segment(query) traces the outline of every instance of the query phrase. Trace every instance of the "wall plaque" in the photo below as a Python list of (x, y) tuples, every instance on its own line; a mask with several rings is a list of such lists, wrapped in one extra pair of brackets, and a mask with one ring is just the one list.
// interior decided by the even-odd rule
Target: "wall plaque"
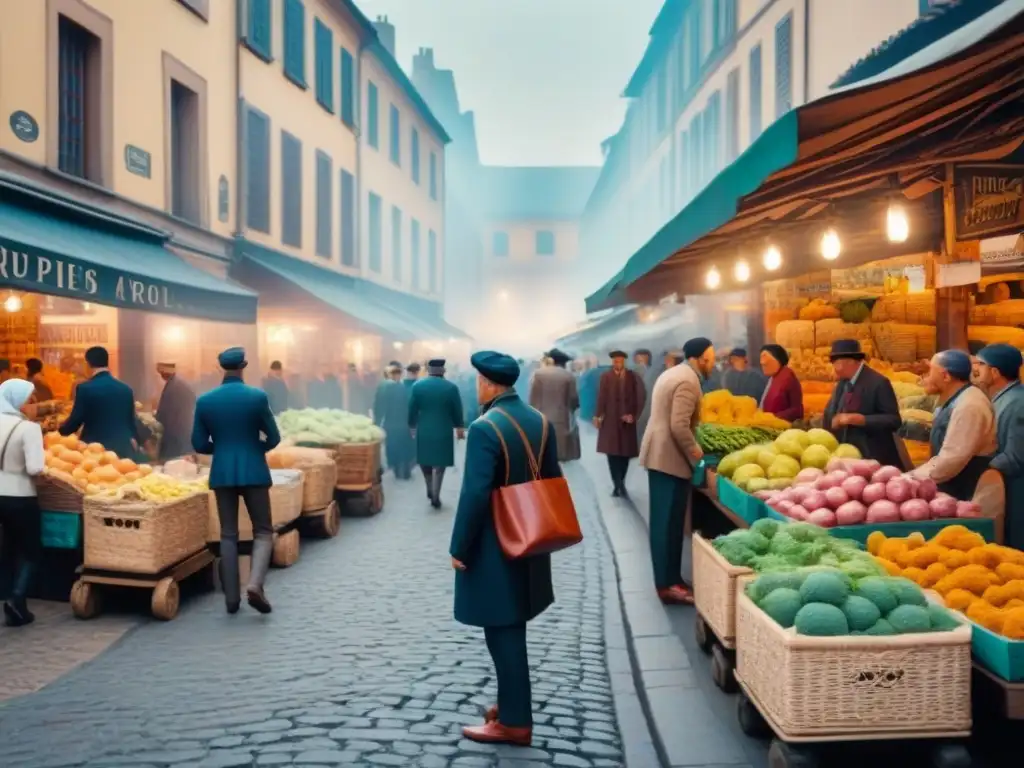
[(9, 120), (10, 126), (17, 138), (26, 143), (33, 143), (39, 138), (39, 126), (37, 121), (31, 115), (24, 111), (19, 110), (12, 113)]
[(151, 157), (150, 153), (138, 147), (129, 144), (125, 146), (124, 156), (126, 169), (133, 174), (147, 179), (151, 178)]

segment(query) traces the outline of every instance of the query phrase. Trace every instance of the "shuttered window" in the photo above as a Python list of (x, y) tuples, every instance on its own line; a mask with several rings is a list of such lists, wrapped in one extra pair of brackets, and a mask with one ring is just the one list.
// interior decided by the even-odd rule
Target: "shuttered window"
[(430, 156), (429, 177), (430, 197), (434, 200), (438, 200), (438, 166), (436, 153), (431, 152)]
[(302, 0), (284, 0), (283, 46), (284, 52), (283, 72), (287, 78), (304, 88), (306, 87), (305, 68), (305, 9)]
[(411, 278), (411, 286), (415, 292), (421, 289), (421, 230), (419, 221), (415, 219), (411, 219), (410, 236)]
[(333, 163), (331, 157), (319, 150), (316, 155), (316, 191), (317, 209), (316, 232), (316, 254), (329, 259), (333, 256), (332, 216), (333, 212), (332, 194), (333, 180)]
[(367, 87), (367, 139), (369, 146), (375, 149), (379, 149), (379, 92), (377, 86), (372, 82), (368, 82)]
[(245, 150), (246, 162), (246, 223), (249, 228), (266, 233), (270, 233), (270, 118), (252, 107), (247, 109)]
[(371, 192), (369, 195), (368, 216), (369, 230), (368, 234), (369, 254), (369, 266), (372, 271), (380, 273), (382, 266), (382, 202), (379, 196)]
[(281, 243), (298, 248), (302, 247), (302, 143), (298, 138), (287, 132), (281, 131), (281, 192), (282, 222)]
[(266, 61), (270, 61), (272, 57), (271, 26), (272, 25), (271, 0), (248, 0), (245, 43), (252, 51)]
[(725, 154), (724, 163), (729, 164), (739, 155), (739, 99), (740, 71), (738, 67), (730, 71), (727, 77), (726, 90), (725, 123)]
[(414, 184), (419, 185), (421, 181), (420, 154), (420, 136), (417, 129), (413, 128), (411, 132), (411, 151), (410, 155), (411, 169), (411, 177)]
[(751, 49), (749, 62), (750, 78), (750, 107), (749, 111), (750, 121), (750, 142), (753, 143), (762, 131), (762, 113), (763, 95), (762, 72), (762, 48), (759, 43)]
[(392, 206), (391, 217), (391, 246), (392, 268), (392, 278), (396, 283), (401, 284), (403, 279), (402, 219), (402, 211), (396, 206)]
[(437, 293), (438, 289), (438, 264), (437, 241), (437, 236), (435, 231), (431, 230), (428, 233), (428, 287), (431, 294)]
[(357, 266), (356, 233), (356, 202), (354, 176), (346, 170), (341, 170), (341, 188), (340, 192), (341, 204), (341, 261), (344, 266)]
[(702, 142), (701, 138), (702, 124), (701, 114), (697, 114), (691, 120), (689, 128), (690, 144), (690, 164), (689, 173), (691, 196), (697, 196), (702, 185), (702, 170), (701, 166), (702, 150)]
[(346, 48), (340, 48), (341, 88), (341, 120), (349, 127), (355, 127), (356, 100), (355, 71), (354, 57)]
[(689, 154), (688, 135), (686, 131), (681, 131), (679, 135), (678, 152), (678, 180), (681, 204), (684, 205), (689, 201), (690, 190), (688, 174)]
[(701, 8), (701, 3), (695, 3), (691, 5), (689, 35), (690, 83), (695, 84), (699, 78), (701, 68), (703, 61), (702, 42), (703, 22)]
[(392, 163), (401, 166), (401, 127), (400, 114), (398, 108), (393, 104), (391, 104), (389, 125), (390, 131), (390, 158)]
[(333, 58), (333, 31), (317, 18), (314, 26), (315, 32), (316, 90), (316, 97), (319, 104), (330, 112), (334, 113), (333, 75), (334, 71)]
[(792, 55), (792, 14), (790, 13), (776, 26), (775, 35), (775, 118), (777, 119), (793, 108), (792, 79), (793, 64)]

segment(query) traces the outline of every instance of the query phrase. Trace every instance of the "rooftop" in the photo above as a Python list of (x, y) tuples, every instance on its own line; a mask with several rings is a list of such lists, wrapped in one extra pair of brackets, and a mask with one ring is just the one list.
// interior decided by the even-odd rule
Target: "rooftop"
[(600, 172), (600, 167), (528, 167), (482, 166), (479, 175), (481, 212), (488, 217), (509, 220), (572, 220), (580, 217)]
[(670, 48), (685, 8), (684, 0), (666, 0), (649, 31), (650, 40), (642, 58), (627, 84), (623, 95), (631, 98), (640, 96), (643, 88)]

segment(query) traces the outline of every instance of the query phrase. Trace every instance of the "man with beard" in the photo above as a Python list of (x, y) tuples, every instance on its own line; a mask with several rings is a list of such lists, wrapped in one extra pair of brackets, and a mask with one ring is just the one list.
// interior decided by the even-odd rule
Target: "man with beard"
[(156, 419), (163, 427), (163, 434), (159, 448), (159, 460), (163, 462), (192, 453), (191, 434), (196, 403), (196, 396), (189, 384), (177, 375), (175, 363), (157, 363), (157, 373), (165, 383), (155, 415)]
[(579, 434), (576, 422), (576, 412), (580, 406), (575, 377), (565, 368), (571, 357), (560, 350), (553, 349), (545, 354), (545, 358), (550, 360), (551, 364), (537, 370), (530, 386), (530, 405), (540, 411), (548, 420), (555, 434), (559, 462), (578, 460), (581, 454)]
[(626, 368), (627, 354), (619, 349), (610, 353), (612, 368), (601, 375), (598, 389), (597, 406), (593, 424), (599, 429), (597, 451), (606, 455), (613, 484), (613, 496), (628, 498), (625, 482), (630, 459), (639, 455), (639, 444), (637, 432), (637, 420), (644, 409), (646, 398), (642, 378)]
[(416, 444), (416, 459), (423, 473), (431, 505), (436, 509), (441, 507), (440, 493), (446, 468), (454, 466), (454, 449), (456, 432), (460, 440), (464, 435), (463, 407), (457, 386), (444, 378), (446, 360), (434, 358), (427, 363), (428, 376), (412, 385), (407, 422)]

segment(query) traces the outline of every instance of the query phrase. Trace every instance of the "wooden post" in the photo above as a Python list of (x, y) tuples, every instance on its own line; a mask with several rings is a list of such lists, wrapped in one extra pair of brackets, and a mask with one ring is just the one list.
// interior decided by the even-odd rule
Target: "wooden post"
[(757, 286), (749, 291), (747, 322), (747, 342), (749, 359), (756, 362), (759, 351), (765, 342), (765, 311), (764, 290), (763, 286)]
[[(957, 349), (968, 350), (968, 332), (969, 310), (971, 291), (967, 286), (955, 286), (936, 289), (936, 350)], [(942, 264), (949, 264), (961, 261), (970, 261), (970, 257), (962, 258), (968, 254), (958, 253), (956, 234), (956, 214), (952, 164), (946, 164), (942, 189), (943, 221), (943, 248), (939, 259)]]

